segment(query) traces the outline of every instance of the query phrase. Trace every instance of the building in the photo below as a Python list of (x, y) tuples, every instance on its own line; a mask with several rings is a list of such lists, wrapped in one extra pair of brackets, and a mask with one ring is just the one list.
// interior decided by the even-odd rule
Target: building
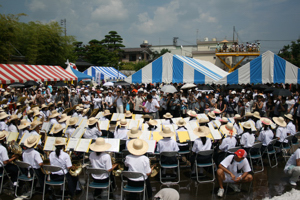
[(122, 58), (122, 62), (133, 62), (135, 63), (141, 61), (150, 61), (152, 60), (151, 57), (152, 52), (150, 48), (151, 46), (146, 39), (140, 46), (140, 48), (122, 48), (123, 52)]

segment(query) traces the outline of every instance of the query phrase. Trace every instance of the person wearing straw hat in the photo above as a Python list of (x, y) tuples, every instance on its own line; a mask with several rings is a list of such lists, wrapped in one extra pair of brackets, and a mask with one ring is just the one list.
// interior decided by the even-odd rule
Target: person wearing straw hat
[(261, 117), (259, 112), (257, 111), (256, 110), (253, 114), (253, 117), (252, 118), (255, 123), (255, 126), (258, 132), (262, 127), (262, 124), (260, 120)]
[(82, 113), (82, 117), (86, 119), (88, 119), (87, 113), (88, 114), (90, 110), (90, 108), (85, 108), (87, 109), (83, 109)]
[(24, 134), (29, 134), (29, 128), (31, 123), (26, 120), (27, 119), (23, 119), (20, 121), (20, 125), (18, 126), (19, 132), (18, 140), (19, 139), (21, 139)]
[[(146, 179), (146, 186), (148, 197), (149, 198), (153, 197), (152, 196), (152, 189), (150, 181), (148, 177), (149, 177), (154, 167), (154, 165), (151, 169), (149, 158), (144, 155), (147, 152), (148, 148), (148, 143), (145, 141), (141, 139), (135, 139), (131, 141), (127, 144), (127, 148), (131, 155), (127, 155), (124, 162), (125, 166), (128, 167), (128, 171), (131, 172), (138, 172), (143, 174), (145, 179)], [(143, 187), (144, 185), (143, 177), (138, 177), (140, 178), (132, 178), (128, 179), (128, 186), (139, 187)], [(135, 198), (136, 196), (132, 193), (130, 194), (132, 194), (129, 199), (137, 199)]]
[(79, 111), (77, 110), (82, 109), (78, 106), (77, 105), (72, 115), (72, 117), (78, 117), (79, 115)]
[(127, 110), (125, 113), (125, 119), (132, 119), (132, 112), (131, 114), (130, 110)]
[(243, 133), (243, 129), (240, 125), (242, 119), (241, 115), (237, 114), (234, 116), (234, 122), (235, 120), (234, 124), (234, 128), (237, 130), (237, 134), (238, 136), (242, 134)]
[(197, 121), (197, 113), (194, 111), (190, 110), (186, 113), (188, 114), (190, 118), (189, 117), (189, 121)]
[(102, 136), (102, 133), (98, 125), (96, 124), (98, 124), (98, 120), (95, 118), (93, 117), (89, 119), (87, 123), (88, 127), (87, 126), (85, 133), (84, 131), (83, 137), (89, 139), (95, 139)]
[(277, 140), (274, 146), (281, 147), (281, 146), (285, 147), (288, 146), (288, 140), (286, 139), (287, 135), (287, 127), (286, 129), (287, 124), (284, 119), (283, 117), (274, 117), (272, 118), (273, 120), (278, 126), (276, 130), (276, 134), (275, 135), (278, 140), (278, 142)]
[(63, 132), (64, 128), (61, 124), (55, 124), (53, 127), (52, 133), (54, 137), (62, 137), (63, 136)]
[(103, 115), (104, 116), (100, 118), (99, 121), (109, 121), (111, 118), (112, 112), (111, 114), (110, 110), (104, 110)]
[(56, 107), (56, 111), (59, 113), (62, 113), (64, 109), (63, 110), (62, 103), (63, 105), (62, 101), (58, 101), (56, 105), (57, 109)]
[(250, 112), (246, 112), (244, 116), (246, 122), (247, 121), (254, 123), (253, 119), (252, 121), (253, 114)]
[[(6, 142), (6, 138), (9, 133), (6, 131), (0, 131), (0, 161), (2, 165), (4, 165), (5, 170), (10, 174), (11, 180), (13, 183), (13, 187), (17, 186), (17, 182), (18, 172), (18, 167), (11, 163), (15, 160), (18, 159), (18, 155), (15, 155), (15, 154), (10, 158), (9, 159)], [(1, 174), (3, 171), (3, 170), (1, 167), (0, 170)]]
[(163, 116), (165, 119), (166, 120), (162, 122), (162, 125), (170, 125), (174, 124), (173, 119), (172, 121), (173, 115), (170, 115), (172, 114), (168, 112), (164, 115)]
[(127, 147), (128, 142), (134, 139), (137, 139), (141, 136), (142, 132), (143, 131), (140, 131), (137, 127), (133, 127), (132, 129), (127, 132), (128, 141), (127, 139), (126, 144), (126, 149)]
[(295, 143), (297, 143), (298, 139), (299, 138), (295, 137), (296, 131), (296, 127), (293, 122), (293, 116), (290, 114), (286, 114), (284, 115), (287, 125), (287, 135), (293, 135), (294, 137), (292, 138), (292, 142)]
[(127, 124), (127, 121), (125, 119), (121, 119), (119, 122), (119, 124), (116, 128), (114, 132), (114, 138), (120, 139), (123, 140), (127, 140), (127, 132), (130, 131), (126, 128)]
[(228, 123), (228, 119), (226, 117), (222, 117), (222, 118), (218, 120), (221, 122), (221, 125), (224, 125)]
[[(45, 177), (41, 170), (41, 166), (43, 165), (43, 161), (41, 157), (39, 152), (34, 149), (34, 148), (39, 141), (39, 136), (35, 136), (34, 135), (30, 136), (25, 140), (24, 145), (26, 148), (26, 150), (24, 150), (22, 155), (23, 161), (24, 162), (30, 164), (35, 172), (37, 176), (39, 183), (41, 187), (39, 190), (42, 191), (43, 189), (44, 181), (44, 177)], [(24, 170), (23, 174), (28, 174), (28, 170), (26, 168), (25, 171)], [(31, 177), (33, 173), (31, 170), (33, 169), (30, 169), (31, 173), (30, 171)]]
[(18, 116), (16, 115), (11, 115), (9, 120), (7, 121), (9, 122), (8, 129), (9, 132), (19, 132), (17, 128), (17, 127), (19, 120)]
[(152, 117), (154, 116), (147, 114), (146, 114), (142, 116), (143, 120), (143, 122), (139, 125), (139, 129), (142, 130), (143, 124), (148, 124), (149, 120), (154, 118)]
[[(33, 135), (40, 136), (40, 131), (42, 123), (36, 120), (35, 120), (30, 124), (29, 131), (30, 129), (29, 135)], [(38, 145), (39, 150), (42, 150), (43, 149), (41, 145), (42, 144), (41, 140), (39, 140)]]
[[(211, 133), (209, 128), (206, 126), (199, 126), (193, 130), (193, 133), (198, 137), (194, 142), (192, 149), (193, 154), (192, 155), (190, 160), (191, 164), (192, 174), (192, 177), (195, 172), (196, 169), (194, 165), (196, 157), (197, 156), (197, 163), (207, 163), (211, 162), (211, 156), (204, 156), (197, 155), (198, 154), (197, 153), (201, 151), (210, 150), (212, 146), (212, 142), (210, 138), (206, 137)], [(203, 168), (200, 168), (200, 174), (204, 173), (203, 172)]]
[(72, 164), (70, 157), (67, 153), (63, 151), (65, 147), (66, 143), (66, 139), (61, 137), (57, 137), (55, 140), (54, 145), (56, 149), (54, 150), (56, 151), (51, 152), (49, 156), (50, 164), (54, 166), (58, 166), (62, 168), (63, 170), (64, 171), (52, 172), (50, 176), (51, 180), (56, 181), (63, 181), (64, 177), (63, 173), (64, 174), (66, 174), (66, 178), (68, 183), (68, 191), (71, 197), (73, 198), (74, 194), (75, 196), (76, 186), (78, 181), (78, 177), (74, 176), (71, 176), (69, 172), (70, 169), (75, 169), (75, 168)]
[(73, 134), (76, 129), (76, 127), (75, 129), (77, 123), (79, 119), (77, 117), (74, 117), (70, 118), (66, 121), (67, 129), (66, 128), (65, 134), (64, 136), (68, 138), (70, 138)]
[(16, 105), (16, 110), (12, 113), (16, 115), (17, 114), (19, 109), (21, 108), (22, 104), (18, 102)]
[(236, 192), (240, 192), (240, 188), (236, 185), (242, 182), (242, 183), (251, 182), (253, 179), (252, 175), (248, 173), (251, 172), (251, 168), (249, 163), (246, 157), (247, 157), (247, 152), (243, 149), (239, 149), (233, 154), (235, 155), (229, 155), (218, 165), (217, 176), (218, 182), (220, 187), (217, 194), (218, 197), (223, 197), (224, 193), (223, 181), (224, 182), (230, 182), (229, 187), (230, 187)]
[(31, 122), (29, 123), (33, 122), (34, 118), (33, 117), (33, 112), (34, 114), (33, 110), (30, 110), (26, 112), (27, 118), (26, 118), (28, 122)]
[(47, 110), (48, 106), (46, 104), (42, 104), (40, 112), (40, 113), (44, 118), (46, 121), (48, 116), (47, 115)]
[[(220, 109), (216, 109), (213, 111), (211, 112), (214, 112), (215, 116), (215, 120), (217, 120), (221, 119), (222, 111), (218, 110)], [(226, 105), (226, 104), (225, 103), (225, 105)]]
[(59, 116), (60, 114), (55, 110), (54, 109), (49, 117), (51, 126), (51, 127), (56, 124), (58, 124)]
[(181, 152), (182, 151), (188, 151), (189, 149), (188, 143), (186, 142), (180, 143), (179, 139), (178, 132), (185, 131), (187, 131), (187, 128), (185, 127), (186, 125), (186, 121), (183, 119), (179, 119), (176, 124), (178, 127), (175, 132), (176, 134), (176, 138), (177, 144)]
[(6, 122), (7, 118), (8, 120), (9, 115), (4, 112), (1, 112), (0, 115), (0, 131), (8, 131), (8, 126)]
[(60, 119), (59, 119), (58, 123), (64, 127), (65, 129), (66, 125), (67, 120), (71, 118), (70, 116), (67, 116), (67, 114), (62, 114)]
[[(92, 168), (99, 169), (103, 169), (108, 171), (109, 172), (113, 171), (117, 166), (119, 164), (116, 164), (112, 165), (111, 158), (111, 156), (107, 153), (106, 152), (111, 148), (111, 144), (104, 142), (106, 141), (102, 138), (97, 138), (95, 142), (90, 145), (90, 148), (93, 152), (90, 153), (89, 157), (90, 163), (91, 161)], [(114, 179), (111, 172), (110, 172), (110, 176), (109, 176), (105, 174), (100, 175), (92, 174), (93, 182), (98, 183), (107, 183), (110, 179), (113, 183), (113, 187), (115, 186)], [(95, 189), (94, 192), (94, 197), (100, 196), (103, 190), (99, 189)]]
[(265, 151), (267, 147), (269, 151), (271, 151), (273, 150), (273, 146), (268, 144), (273, 140), (274, 136), (274, 134), (270, 127), (272, 123), (272, 121), (270, 119), (262, 117), (261, 119), (260, 119), (262, 123), (262, 127), (261, 131), (257, 133), (257, 140), (262, 142), (261, 153), (265, 152)]
[(298, 148), (291, 156), (288, 160), (284, 168), (284, 172), (290, 176), (289, 181), (290, 185), (293, 186), (297, 186), (297, 182), (299, 181), (300, 171), (300, 149)]
[[(243, 149), (245, 149), (247, 153), (251, 153), (248, 151), (251, 149), (255, 142), (255, 137), (253, 133), (251, 131), (251, 124), (249, 122), (245, 122), (243, 125), (244, 132), (241, 137), (240, 142), (240, 143), (243, 147)], [(253, 153), (255, 152), (250, 152)]]

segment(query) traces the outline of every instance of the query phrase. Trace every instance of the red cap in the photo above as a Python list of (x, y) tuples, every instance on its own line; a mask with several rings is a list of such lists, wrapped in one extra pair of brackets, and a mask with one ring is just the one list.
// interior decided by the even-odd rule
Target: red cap
[(245, 158), (247, 156), (247, 152), (243, 149), (240, 149), (236, 151), (235, 154), (236, 155), (240, 158)]

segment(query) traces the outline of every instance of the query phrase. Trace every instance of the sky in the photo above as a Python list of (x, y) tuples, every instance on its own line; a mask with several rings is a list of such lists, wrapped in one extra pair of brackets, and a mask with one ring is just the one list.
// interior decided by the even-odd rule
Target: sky
[(67, 29), (67, 35), (71, 35), (75, 36), (77, 41), (81, 41), (86, 44), (93, 39), (101, 40), (111, 30), (117, 31), (124, 41), (123, 42), (126, 47), (138, 47), (145, 40), (154, 45), (171, 45), (174, 37), (179, 37), (178, 42), (179, 45), (196, 45), (196, 40), (203, 40), (206, 36), (210, 40), (213, 38), (220, 40), (233, 38), (233, 25), (238, 35), (239, 42), (253, 42), (256, 40), (261, 40), (261, 51), (272, 50), (275, 54), (285, 45), (289, 44), (291, 40), (297, 40), (300, 35), (300, 25), (299, 27), (300, 16), (299, 12), (300, 4), (300, 0), (182, 0), (88, 0), (84, 1), (80, 0), (0, 0), (0, 13), (9, 14), (24, 13), (28, 15), (19, 19), (23, 22), (36, 21), (40, 21), (44, 23), (66, 19)]

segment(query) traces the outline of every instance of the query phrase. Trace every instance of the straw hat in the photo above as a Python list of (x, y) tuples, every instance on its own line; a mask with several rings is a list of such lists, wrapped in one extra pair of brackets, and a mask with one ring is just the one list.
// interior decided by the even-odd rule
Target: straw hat
[(30, 126), (29, 130), (33, 130), (38, 126), (42, 124), (43, 123), (37, 120), (34, 120), (30, 125)]
[(213, 112), (215, 111), (212, 111), (208, 113), (208, 116), (211, 118), (215, 119), (216, 117), (215, 113)]
[(41, 109), (49, 107), (45, 104), (42, 104)]
[(83, 109), (82, 117), (83, 116), (84, 116), (89, 112), (90, 108), (85, 108), (87, 109)]
[(210, 129), (208, 127), (204, 126), (200, 126), (196, 128), (193, 130), (193, 133), (199, 137), (205, 137), (211, 133)]
[(250, 112), (246, 112), (245, 117), (252, 117), (254, 115)]
[(19, 119), (17, 115), (13, 114), (14, 115), (11, 115), (9, 120), (8, 121), (10, 122), (14, 120), (18, 120)]
[(153, 119), (153, 116), (149, 115), (150, 114), (146, 114), (141, 117), (143, 118), (148, 118)]
[(30, 126), (31, 123), (26, 120), (27, 119), (22, 119), (19, 126), (18, 125), (18, 129), (22, 130), (23, 129), (29, 126)]
[(34, 112), (33, 116), (36, 117), (34, 116), (39, 116), (41, 114), (38, 110), (34, 110)]
[(66, 121), (66, 123), (68, 126), (77, 124), (77, 123), (79, 119), (80, 118), (74, 117), (70, 118)]
[(17, 106), (21, 106), (21, 103), (18, 102), (16, 105)]
[(68, 114), (62, 114), (61, 117), (61, 119), (57, 122), (61, 123), (66, 121), (72, 117), (68, 116), (66, 115)]
[(128, 110), (127, 112), (126, 110), (125, 117), (131, 117), (132, 115), (132, 113)]
[(77, 105), (82, 108), (85, 106), (82, 104)]
[(53, 101), (52, 103), (51, 101), (48, 105), (48, 107), (50, 107), (54, 105)]
[(287, 123), (285, 122), (283, 117), (274, 117), (272, 118), (273, 120), (278, 126), (285, 127), (287, 126)]
[(127, 148), (130, 153), (137, 156), (142, 155), (146, 153), (149, 147), (148, 143), (145, 141), (141, 139), (134, 139), (130, 141), (129, 141), (127, 145)]
[(245, 122), (243, 125), (243, 127), (247, 129), (251, 129), (251, 125), (250, 122)]
[(59, 116), (59, 113), (55, 110), (54, 109), (49, 117), (51, 120), (51, 118), (55, 118), (55, 117)]
[(175, 133), (171, 131), (172, 130), (168, 127), (165, 127), (162, 132), (161, 130), (159, 133), (162, 137), (171, 137), (175, 135)]
[(33, 110), (28, 110), (27, 112), (27, 116), (28, 115), (33, 113)]
[(57, 104), (58, 105), (62, 104), (62, 101), (58, 101)]
[(60, 124), (55, 124), (53, 128), (53, 134), (56, 134), (63, 130), (65, 128)]
[(24, 145), (29, 148), (30, 148), (36, 145), (39, 141), (39, 136), (37, 135), (32, 135), (30, 136), (25, 140)]
[(186, 126), (186, 121), (183, 119), (179, 119), (176, 124), (178, 127)]
[(127, 132), (127, 136), (131, 138), (139, 138), (140, 137), (142, 133), (137, 127), (133, 127), (130, 131)]
[(80, 107), (77, 109), (75, 110), (78, 112), (82, 112), (84, 109)]
[(283, 116), (293, 121), (293, 116), (290, 114), (286, 114)]
[(173, 118), (173, 117), (169, 112), (164, 115), (163, 116), (163, 117), (168, 119), (169, 118)]
[(200, 124), (208, 123), (210, 121), (208, 119), (204, 118), (200, 118), (198, 121), (199, 125)]
[(111, 113), (110, 110), (104, 110), (103, 116), (107, 116), (112, 114)]
[(54, 146), (57, 146), (66, 145), (66, 141), (65, 138), (59, 137), (58, 137), (55, 139)]
[(260, 118), (260, 113), (257, 111), (256, 110), (253, 114), (253, 117), (260, 119), (261, 117)]
[(221, 111), (219, 109), (215, 109), (213, 112), (216, 114), (221, 114)]
[(260, 119), (263, 124), (267, 125), (271, 125), (272, 123), (272, 121), (270, 119), (263, 117)]
[(153, 126), (157, 125), (157, 121), (155, 120), (150, 119), (148, 122), (148, 124)]
[(34, 107), (32, 107), (32, 110), (35, 111), (39, 111), (40, 110), (38, 106), (37, 105)]
[(125, 119), (121, 119), (120, 122), (121, 127), (122, 126), (126, 126), (127, 125), (127, 121)]
[(191, 110), (187, 112), (188, 115), (192, 117), (196, 117), (197, 115), (198, 114), (194, 111), (191, 111)]
[(8, 134), (8, 132), (6, 131), (0, 131), (0, 140), (1, 140), (5, 139)]
[(222, 125), (220, 128), (220, 129), (222, 132), (223, 133), (227, 135), (232, 135), (230, 134), (235, 135), (237, 132), (235, 128), (234, 128), (232, 123), (227, 123), (226, 125)]
[(219, 119), (220, 122), (227, 123), (228, 121), (229, 120), (225, 117), (221, 117), (223, 118)]
[(0, 120), (4, 119), (10, 116), (4, 112), (1, 112), (0, 115)]
[(106, 143), (104, 139), (100, 137), (101, 138), (97, 138), (95, 142), (90, 145), (90, 149), (95, 152), (104, 152), (111, 148), (111, 144), (107, 143)]
[(82, 108), (80, 106), (76, 106), (75, 110), (77, 111)]
[(235, 119), (239, 120), (243, 118), (238, 114), (235, 114), (234, 119)]
[(98, 123), (98, 119), (94, 118), (96, 117), (91, 117), (93, 118), (88, 119), (87, 125), (94, 125), (97, 121)]
[(3, 95), (4, 96), (10, 95), (10, 93), (6, 91), (5, 91)]

